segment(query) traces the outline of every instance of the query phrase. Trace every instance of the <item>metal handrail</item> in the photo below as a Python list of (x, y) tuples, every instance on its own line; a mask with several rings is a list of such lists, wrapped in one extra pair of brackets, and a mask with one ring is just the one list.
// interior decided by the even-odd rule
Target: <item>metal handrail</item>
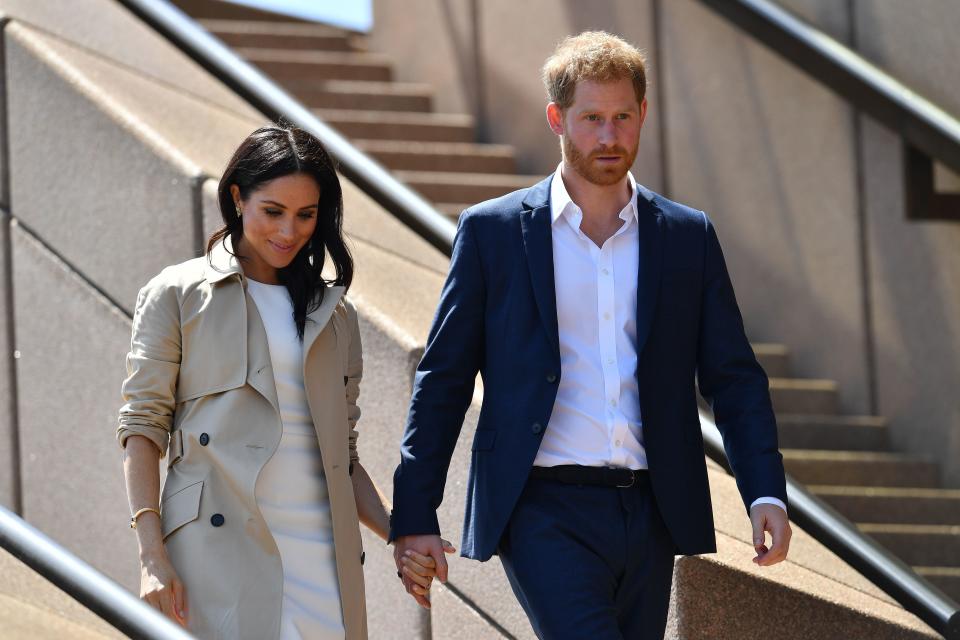
[[(266, 76), (245, 61), (174, 6), (163, 0), (118, 0), (271, 119), (282, 117), (315, 134), (341, 164), (341, 171), (388, 210), (443, 253), (451, 255), (455, 226), (425, 201), (324, 123)], [(859, 107), (894, 128), (920, 148), (960, 171), (960, 126), (957, 121), (851, 52), (843, 54), (822, 34), (812, 34), (810, 29), (787, 14), (781, 22), (790, 26), (791, 46), (813, 71), (827, 69), (832, 88)], [(788, 476), (787, 483), (792, 519), (837, 555), (950, 640), (960, 640), (960, 615), (957, 605), (895, 557), (862, 534), (855, 526)], [(700, 0), (725, 15), (737, 13), (727, 5), (734, 5), (755, 24), (759, 21), (755, 13), (764, 9), (762, 15), (783, 17), (769, 3), (758, 0)], [(700, 417), (707, 455), (726, 466), (726, 455), (715, 426), (708, 417)], [(870, 99), (884, 102), (884, 108), (871, 108)], [(772, 44), (768, 36), (762, 41)]]
[[(895, 599), (907, 610), (913, 613), (949, 640), (960, 640), (960, 606), (934, 585), (920, 576), (910, 567), (888, 550), (860, 532), (854, 524), (787, 474), (786, 481), (791, 520), (877, 586)], [(700, 422), (707, 455), (730, 471), (721, 435), (712, 418), (701, 409)]]
[(321, 120), (267, 76), (247, 62), (178, 8), (166, 0), (118, 0), (121, 4), (160, 33), (231, 89), (272, 120), (284, 119), (308, 131), (319, 139), (329, 153), (338, 161), (340, 172), (386, 209), (439, 250), (449, 254), (455, 232), (455, 225), (418, 194), (396, 179), (378, 163), (351, 144), (347, 139)]
[(0, 505), (0, 546), (118, 630), (131, 638), (147, 640), (192, 640), (193, 636), (132, 595), (119, 585), (68, 551), (31, 525), (4, 507)]
[(796, 17), (769, 0), (699, 0), (703, 4), (836, 93), (860, 110), (896, 132), (915, 147), (960, 173), (960, 120), (923, 97), (840, 42)]

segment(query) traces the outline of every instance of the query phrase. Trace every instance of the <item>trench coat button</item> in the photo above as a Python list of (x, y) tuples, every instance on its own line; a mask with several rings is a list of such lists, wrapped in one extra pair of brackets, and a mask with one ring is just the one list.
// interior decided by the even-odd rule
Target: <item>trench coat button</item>
[(360, 564), (363, 565), (364, 565), (365, 561), (365, 552), (361, 552), (360, 559)]
[(218, 513), (211, 516), (210, 521), (213, 527), (219, 527), (223, 525), (225, 521), (224, 516)]
[(532, 433), (536, 434), (540, 434), (541, 433), (543, 429), (541, 424), (539, 423), (534, 423), (531, 428)]
[(209, 435), (206, 433), (202, 433), (199, 438), (199, 443), (203, 446), (207, 446), (209, 442)]
[(555, 374), (551, 373), (546, 376), (546, 381), (549, 383), (554, 383), (557, 381), (557, 377)]

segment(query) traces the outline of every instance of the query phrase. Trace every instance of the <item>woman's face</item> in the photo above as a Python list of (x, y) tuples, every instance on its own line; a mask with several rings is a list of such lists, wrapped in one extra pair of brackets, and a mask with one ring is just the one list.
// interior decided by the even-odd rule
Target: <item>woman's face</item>
[(250, 194), (246, 200), (241, 200), (239, 188), (235, 185), (230, 186), (234, 201), (239, 204), (242, 214), (243, 236), (237, 248), (238, 255), (248, 259), (243, 262), (245, 275), (255, 280), (271, 284), (279, 284), (277, 271), (289, 265), (298, 252), (309, 242), (316, 227), (320, 192), (318, 184), (312, 176), (299, 173), (277, 178), (262, 185)]

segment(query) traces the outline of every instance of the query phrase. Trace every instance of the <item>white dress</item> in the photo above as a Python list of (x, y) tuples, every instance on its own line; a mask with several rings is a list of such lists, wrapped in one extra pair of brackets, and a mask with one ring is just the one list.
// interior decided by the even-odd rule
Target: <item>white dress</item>
[(318, 440), (305, 395), (302, 358), (302, 344), (297, 336), (290, 295), (284, 286), (264, 284), (247, 278), (248, 291), (256, 304), (266, 330), (282, 423), (282, 436), (278, 448), (261, 472), (254, 489), (257, 503), (278, 546), (282, 562), (284, 579), (280, 640), (326, 640), (341, 639), (345, 636), (333, 542), (333, 533), (329, 501)]

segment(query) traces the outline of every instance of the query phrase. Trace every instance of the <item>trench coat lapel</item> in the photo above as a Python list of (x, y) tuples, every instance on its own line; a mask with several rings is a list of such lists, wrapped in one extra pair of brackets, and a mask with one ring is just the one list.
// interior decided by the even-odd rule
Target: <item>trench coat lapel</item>
[(329, 321), (337, 305), (345, 293), (344, 286), (331, 286), (326, 288), (322, 301), (318, 308), (308, 314), (304, 330), (303, 349), (303, 354), (305, 361), (312, 346)]
[(247, 382), (270, 402), (279, 414), (279, 404), (266, 331), (255, 302), (246, 292), (247, 338)]

